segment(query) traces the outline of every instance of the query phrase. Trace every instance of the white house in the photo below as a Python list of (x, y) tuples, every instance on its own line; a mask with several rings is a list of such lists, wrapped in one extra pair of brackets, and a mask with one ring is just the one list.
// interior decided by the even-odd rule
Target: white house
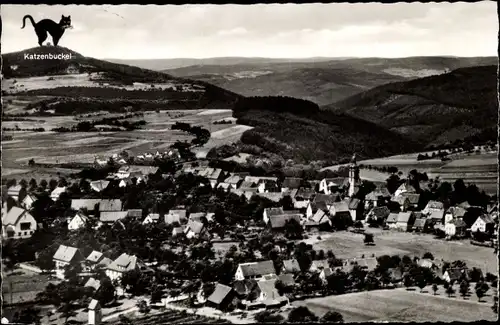
[(146, 216), (147, 217), (143, 220), (143, 224), (148, 224), (157, 223), (159, 221), (160, 217), (161, 216), (157, 213), (151, 213)]
[(69, 221), (68, 226), (68, 230), (73, 231), (73, 230), (77, 230), (83, 227), (84, 227), (88, 220), (88, 217), (81, 212), (77, 212), (73, 218)]
[(268, 208), (264, 209), (263, 214), (263, 221), (267, 224), (269, 221), (271, 216), (284, 214), (284, 211), (282, 207), (277, 207), (275, 208)]
[(2, 215), (2, 237), (10, 239), (29, 238), (36, 231), (37, 227), (37, 222), (33, 217), (27, 210), (17, 207), (12, 207), (6, 214)]
[(51, 193), (50, 198), (54, 201), (58, 200), (59, 196), (63, 193), (66, 192), (67, 187), (56, 187)]
[(322, 272), (320, 271), (324, 269), (330, 267), (329, 264), (328, 260), (313, 260), (309, 269), (310, 272)]
[(17, 203), (18, 202), (20, 193), (23, 189), (21, 185), (14, 185), (16, 186), (12, 186), (7, 189), (7, 195), (14, 199)]
[(432, 200), (428, 202), (426, 206), (422, 211), (422, 213), (426, 214), (430, 214), (433, 212), (437, 212), (444, 213), (444, 206), (442, 202)]
[(190, 239), (194, 237), (200, 237), (202, 236), (206, 233), (206, 229), (203, 223), (197, 221), (191, 220), (189, 220), (184, 230), (187, 238)]
[(482, 232), (493, 231), (494, 227), (495, 224), (493, 220), (489, 215), (484, 214), (480, 216), (479, 216), (472, 226), (471, 227), (471, 231), (474, 232), (480, 231)]
[(23, 199), (21, 204), (25, 209), (30, 210), (33, 204), (37, 199), (33, 194), (27, 194), (24, 199)]
[(247, 279), (261, 279), (267, 276), (268, 277), (276, 276), (276, 271), (273, 263), (271, 260), (255, 262), (244, 263), (240, 263), (235, 273), (235, 280), (241, 281)]
[(60, 245), (53, 257), (55, 263), (56, 275), (59, 278), (64, 279), (65, 267), (70, 264), (80, 262), (83, 258), (82, 254), (77, 248), (69, 246)]
[(99, 303), (96, 299), (92, 299), (88, 307), (88, 324), (91, 325), (100, 325), (102, 320), (102, 309)]
[(399, 196), (403, 193), (416, 193), (416, 190), (413, 186), (408, 183), (410, 182), (406, 182), (402, 184), (401, 184), (394, 194), (394, 197), (398, 197)]
[(115, 260), (107, 266), (105, 273), (112, 281), (120, 278), (125, 272), (136, 269), (138, 268), (138, 264), (137, 257), (133, 255), (129, 255), (125, 253), (123, 253)]
[(97, 192), (100, 192), (104, 190), (109, 186), (110, 182), (111, 181), (105, 180), (100, 180), (96, 181), (93, 181), (90, 183), (91, 189)]
[(460, 219), (456, 219), (444, 225), (444, 230), (447, 236), (451, 237), (455, 236), (460, 237), (464, 235), (467, 227), (466, 223), (462, 220)]

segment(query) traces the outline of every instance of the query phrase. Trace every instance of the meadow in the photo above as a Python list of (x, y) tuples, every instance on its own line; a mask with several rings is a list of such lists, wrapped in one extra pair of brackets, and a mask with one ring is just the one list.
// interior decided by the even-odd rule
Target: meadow
[(473, 298), (467, 300), (457, 297), (448, 298), (441, 290), (435, 297), (429, 288), (422, 293), (417, 289), (416, 291), (400, 288), (396, 289), (369, 291), (317, 298), (293, 302), (293, 306), (306, 306), (314, 313), (320, 317), (329, 311), (336, 311), (342, 314), (345, 322), (366, 322), (370, 321), (383, 322), (432, 322), (439, 321), (446, 322), (461, 321), (465, 322), (482, 320), (493, 321), (497, 318), (490, 308), (492, 304), (486, 296), (481, 303), (477, 302), (477, 298)]

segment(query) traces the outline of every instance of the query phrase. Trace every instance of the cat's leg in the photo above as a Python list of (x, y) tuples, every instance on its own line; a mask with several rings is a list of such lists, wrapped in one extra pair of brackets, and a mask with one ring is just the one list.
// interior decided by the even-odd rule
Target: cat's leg
[(60, 39), (60, 37), (53, 37), (55, 36), (52, 37), (54, 46), (58, 46), (58, 43)]
[(40, 29), (35, 29), (36, 33), (38, 37), (38, 44), (41, 46), (43, 46), (43, 42), (47, 39), (47, 33), (44, 29), (38, 28)]

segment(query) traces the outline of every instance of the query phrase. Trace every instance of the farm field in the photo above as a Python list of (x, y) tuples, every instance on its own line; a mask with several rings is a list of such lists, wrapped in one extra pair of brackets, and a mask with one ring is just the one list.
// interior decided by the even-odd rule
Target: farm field
[(383, 255), (405, 255), (422, 257), (424, 253), (431, 252), (436, 259), (443, 259), (446, 261), (463, 260), (469, 267), (477, 267), (482, 269), (484, 273), (489, 272), (494, 274), (498, 274), (498, 262), (495, 254), (492, 248), (472, 245), (467, 241), (447, 241), (433, 238), (433, 235), (408, 233), (389, 230), (383, 230), (374, 228), (370, 228), (365, 232), (374, 234), (375, 246), (365, 246), (363, 242), (364, 235), (360, 234), (356, 234), (346, 231), (330, 233), (328, 237), (312, 243), (314, 249), (332, 250), (335, 255), (340, 258), (351, 258), (355, 257), (360, 258), (363, 254), (367, 257), (373, 254), (377, 257)]
[(492, 303), (488, 301), (487, 297), (483, 298), (484, 302), (479, 303), (475, 297), (465, 300), (461, 297), (449, 298), (440, 291), (435, 297), (428, 288), (424, 293), (416, 291), (408, 291), (402, 287), (397, 289), (379, 290), (316, 298), (293, 302), (292, 305), (299, 306), (306, 306), (314, 313), (320, 317), (329, 311), (336, 311), (342, 314), (345, 322), (387, 321), (392, 322), (429, 322), (440, 321), (444, 322), (461, 321), (465, 322), (482, 320), (493, 321), (497, 317), (490, 308)]
[(2, 270), (3, 277), (2, 286), (2, 293), (4, 301), (6, 304), (27, 302), (35, 300), (36, 296), (39, 292), (42, 292), (49, 283), (57, 284), (59, 281), (49, 277), (48, 275), (44, 275), (21, 269), (17, 269), (12, 272), (6, 272)]
[(14, 128), (17, 124), (20, 128), (30, 128), (41, 127), (45, 128), (46, 132), (16, 131), (5, 131), (3, 134), (13, 136), (12, 140), (6, 141), (3, 145), (3, 166), (6, 170), (1, 173), (3, 177), (29, 173), (31, 169), (27, 165), (28, 161), (33, 158), (35, 162), (44, 163), (55, 163), (78, 162), (89, 163), (93, 162), (96, 156), (108, 157), (115, 153), (127, 150), (136, 155), (148, 152), (164, 151), (176, 141), (191, 141), (194, 136), (178, 130), (171, 130), (171, 125), (177, 122), (189, 123), (194, 126), (202, 126), (215, 135), (202, 147), (196, 148), (195, 152), (205, 155), (212, 147), (230, 143), (239, 140), (242, 133), (251, 127), (232, 124), (213, 124), (213, 121), (231, 117), (231, 110), (164, 110), (159, 112), (145, 112), (143, 117), (135, 117), (130, 120), (144, 119), (148, 124), (139, 130), (120, 132), (99, 132), (57, 133), (48, 130), (56, 127), (73, 125), (80, 121), (90, 119), (100, 119), (109, 115), (91, 117), (73, 116), (31, 117), (29, 121), (16, 121), (4, 122), (4, 127)]

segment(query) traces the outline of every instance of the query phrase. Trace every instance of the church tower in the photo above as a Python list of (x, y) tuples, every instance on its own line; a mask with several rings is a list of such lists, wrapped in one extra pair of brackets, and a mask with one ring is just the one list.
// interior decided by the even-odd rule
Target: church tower
[(356, 154), (354, 154), (351, 160), (349, 167), (349, 185), (348, 196), (351, 197), (357, 192), (360, 183), (359, 168), (357, 165), (356, 160)]

